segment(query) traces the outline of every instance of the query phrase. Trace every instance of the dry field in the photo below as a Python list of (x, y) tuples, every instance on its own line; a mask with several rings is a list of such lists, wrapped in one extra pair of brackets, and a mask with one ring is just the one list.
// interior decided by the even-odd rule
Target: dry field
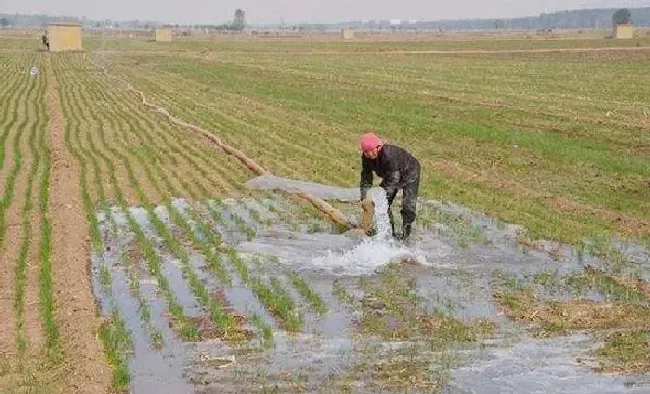
[[(650, 38), (617, 41), (591, 38), (556, 39), (398, 40), (361, 39), (351, 42), (267, 39), (178, 40), (171, 43), (96, 37), (86, 39), (84, 53), (51, 54), (38, 51), (38, 39), (1, 35), (0, 50), (0, 393), (202, 392), (498, 392), (504, 387), (559, 392), (648, 390), (650, 314), (650, 158)], [(409, 148), (424, 164), (415, 244), (408, 247), (373, 245), (370, 260), (361, 245), (304, 200), (288, 193), (247, 187), (257, 174), (203, 136), (169, 121), (168, 114), (204, 128), (278, 176), (340, 188), (356, 188), (360, 169), (356, 145), (358, 134), (371, 127), (387, 140)], [(361, 208), (352, 202), (329, 201), (355, 222)], [(35, 78), (28, 74), (33, 64), (41, 70)]]

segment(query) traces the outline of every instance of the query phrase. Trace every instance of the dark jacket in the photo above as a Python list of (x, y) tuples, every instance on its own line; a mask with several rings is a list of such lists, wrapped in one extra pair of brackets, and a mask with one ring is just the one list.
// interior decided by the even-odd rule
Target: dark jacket
[(361, 200), (365, 198), (368, 190), (372, 187), (373, 181), (373, 172), (383, 179), (380, 186), (385, 189), (387, 195), (389, 196), (410, 182), (419, 179), (420, 171), (420, 165), (417, 159), (404, 149), (394, 145), (386, 144), (380, 149), (377, 159), (370, 159), (362, 155), (362, 165), (360, 187)]

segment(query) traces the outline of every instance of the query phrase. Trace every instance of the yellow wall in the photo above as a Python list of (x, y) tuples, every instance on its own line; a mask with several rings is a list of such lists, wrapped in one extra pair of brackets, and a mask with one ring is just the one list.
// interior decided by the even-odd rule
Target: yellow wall
[(157, 28), (155, 32), (155, 40), (158, 41), (169, 42), (172, 40), (172, 36), (171, 29), (165, 28)]
[(634, 30), (635, 32), (634, 26), (630, 25), (616, 25), (614, 31), (614, 37), (620, 39), (629, 39), (634, 38)]
[(50, 45), (50, 51), (56, 52), (61, 51), (69, 51), (82, 50), (81, 26), (51, 25), (48, 28), (48, 37)]

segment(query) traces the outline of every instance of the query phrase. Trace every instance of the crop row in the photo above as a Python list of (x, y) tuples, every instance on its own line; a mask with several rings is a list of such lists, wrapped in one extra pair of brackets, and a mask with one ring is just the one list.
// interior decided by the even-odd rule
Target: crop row
[[(54, 303), (52, 279), (52, 223), (49, 210), (50, 202), (50, 186), (52, 157), (49, 145), (49, 140), (44, 131), (39, 137), (38, 146), (41, 157), (41, 168), (39, 183), (39, 207), (40, 223), (39, 266), (39, 297), (42, 318), (46, 333), (46, 345), (51, 359), (58, 362), (61, 356), (60, 351), (59, 330), (56, 323), (54, 313)], [(39, 112), (44, 120), (50, 121), (50, 117), (47, 113), (47, 104), (43, 100), (39, 104), (41, 108)], [(49, 72), (40, 74), (48, 86)]]
[[(0, 77), (0, 101), (4, 104), (0, 113), (0, 188), (0, 247), (6, 259), (6, 270), (13, 266), (13, 275), (8, 273), (2, 281), (8, 285), (13, 278), (13, 303), (14, 321), (10, 320), (4, 323), (15, 323), (15, 336), (18, 354), (22, 356), (28, 348), (28, 340), (33, 339), (36, 354), (41, 333), (35, 318), (44, 321), (40, 326), (45, 328), (46, 349), (51, 356), (58, 356), (58, 331), (55, 323), (51, 279), (51, 227), (49, 219), (49, 176), (50, 154), (45, 131), (48, 117), (44, 99), (47, 82), (45, 75), (33, 79), (28, 76), (29, 65), (41, 62), (35, 54), (13, 56), (11, 65), (20, 71), (3, 73)], [(7, 216), (15, 201), (21, 202), (21, 208), (15, 208), (11, 218)], [(28, 270), (29, 260), (37, 262), (36, 270)], [(27, 309), (27, 304), (38, 304), (39, 308)], [(8, 239), (15, 239), (16, 244), (10, 245), (4, 242)], [(7, 231), (15, 232), (12, 238), (6, 238)], [(8, 231), (8, 220), (12, 220), (13, 227)], [(33, 209), (38, 206), (38, 213)], [(36, 315), (40, 309), (41, 316)]]
[[(163, 270), (165, 253), (170, 253), (179, 264), (189, 290), (224, 339), (242, 339), (247, 337), (225, 303), (212, 293), (214, 289), (201, 278), (187, 245), (200, 254), (210, 272), (218, 279), (221, 286), (229, 286), (233, 273), (249, 287), (269, 312), (273, 314), (284, 328), (294, 331), (300, 330), (301, 321), (297, 303), (277, 278), (265, 279), (250, 271), (247, 264), (236, 251), (222, 241), (222, 235), (215, 227), (226, 228), (225, 223), (232, 222), (250, 238), (255, 236), (254, 227), (261, 222), (260, 214), (251, 208), (248, 213), (253, 222), (247, 222), (218, 198), (221, 193), (241, 189), (240, 169), (231, 171), (227, 165), (232, 160), (221, 154), (216, 161), (214, 147), (204, 151), (188, 132), (173, 127), (142, 106), (132, 96), (118, 90), (110, 80), (98, 74), (85, 71), (80, 66), (88, 62), (80, 57), (72, 56), (55, 60), (57, 74), (61, 76), (61, 98), (66, 120), (66, 144), (79, 163), (81, 192), (95, 253), (101, 257), (104, 248), (96, 213), (100, 212), (107, 218), (115, 232), (116, 226), (110, 207), (115, 202), (135, 239), (133, 247), (155, 279), (159, 292), (165, 300), (173, 325), (185, 339), (198, 340), (203, 334), (195, 319), (186, 314)], [(123, 388), (127, 380), (123, 366), (128, 356), (128, 328), (133, 322), (125, 323), (119, 309), (113, 308), (102, 333), (108, 357), (115, 366), (114, 386)], [(150, 303), (141, 294), (138, 265), (140, 260), (126, 253), (121, 263), (150, 341), (155, 349), (164, 346), (164, 339), (152, 320)], [(300, 276), (294, 275), (291, 282), (312, 307), (324, 314), (326, 307), (318, 296)], [(273, 332), (256, 313), (249, 319), (266, 343), (272, 342)], [(133, 201), (131, 195), (146, 211), (146, 224), (135, 218), (130, 208)], [(155, 207), (161, 203), (169, 215), (169, 223)], [(100, 281), (110, 284), (111, 273), (102, 271)], [(175, 197), (188, 197), (183, 208), (176, 204)], [(90, 111), (96, 103), (104, 104), (101, 111)], [(162, 250), (150, 233), (151, 229), (162, 243)]]
[[(335, 143), (339, 136), (329, 133), (327, 139), (315, 150), (313, 130), (323, 125), (309, 124), (301, 124), (305, 119), (288, 115), (285, 111), (280, 112), (259, 102), (251, 103), (249, 98), (219, 91), (205, 89), (191, 79), (181, 78), (176, 74), (158, 70), (164, 77), (150, 75), (135, 68), (119, 69), (134, 79), (139, 87), (152, 94), (153, 100), (157, 100), (182, 118), (190, 120), (217, 133), (245, 152), (254, 152), (262, 165), (282, 175), (302, 179), (304, 173), (286, 165), (288, 160), (299, 160), (304, 163), (304, 157), (311, 158), (304, 166), (311, 168), (327, 166), (332, 169), (330, 174), (334, 182), (339, 183), (343, 180), (337, 176), (348, 169), (340, 162), (331, 159), (346, 154), (341, 150), (344, 145)], [(260, 150), (260, 139), (256, 135), (264, 135), (264, 149)], [(189, 85), (197, 88), (190, 90), (180, 88)], [(198, 73), (206, 73), (206, 70), (192, 70)]]
[[(54, 58), (53, 63), (53, 72), (61, 82), (59, 91), (61, 105), (65, 121), (64, 137), (66, 146), (77, 161), (79, 168), (80, 193), (84, 212), (90, 228), (92, 249), (97, 253), (103, 253), (103, 245), (95, 212), (95, 205), (89, 191), (88, 159), (90, 156), (82, 144), (80, 135), (86, 126), (79, 109), (79, 101), (70, 87), (66, 76), (71, 72), (66, 70), (66, 65), (61, 58)], [(125, 327), (124, 320), (119, 311), (113, 307), (111, 317), (101, 326), (100, 337), (104, 343), (108, 359), (114, 368), (112, 385), (115, 390), (125, 390), (130, 379), (126, 362), (126, 349), (130, 348), (130, 336)], [(105, 287), (110, 287), (110, 275), (102, 280)], [(102, 178), (94, 161), (94, 176)], [(110, 289), (103, 289), (109, 294)], [(104, 181), (100, 179), (96, 184)]]
[[(232, 320), (225, 312), (223, 306), (211, 298), (208, 289), (201, 281), (191, 265), (188, 254), (177, 239), (173, 236), (165, 224), (154, 211), (154, 206), (140, 186), (131, 169), (131, 160), (128, 156), (123, 154), (117, 149), (106, 146), (107, 150), (121, 162), (126, 165), (130, 182), (135, 189), (141, 203), (147, 211), (150, 223), (152, 224), (158, 235), (162, 237), (166, 247), (181, 263), (183, 273), (188, 279), (192, 290), (195, 296), (208, 312), (214, 323), (225, 332), (230, 332)], [(141, 155), (132, 154), (144, 169), (150, 183), (164, 199), (167, 208), (173, 221), (184, 231), (185, 235), (195, 242), (200, 242), (185, 220), (171, 204), (171, 194), (178, 191), (170, 184), (166, 185), (170, 189), (162, 189), (153, 175), (150, 163)], [(216, 259), (208, 245), (200, 243), (200, 249), (205, 252), (213, 263), (212, 267), (218, 267)], [(140, 130), (150, 142), (159, 141), (147, 131), (153, 128), (146, 126)], [(155, 144), (155, 149), (162, 149), (166, 148)], [(118, 119), (123, 115), (116, 113), (114, 118)], [(167, 179), (167, 174), (162, 174), (161, 179)], [(128, 151), (128, 146), (123, 146), (123, 151)], [(161, 166), (152, 166), (159, 171)], [(151, 162), (156, 163), (155, 157)]]
[[(274, 313), (278, 311), (277, 315), (286, 326), (294, 330), (298, 328), (299, 324), (294, 312), (294, 302), (276, 280), (272, 279), (270, 284), (249, 275), (244, 263), (233, 250), (222, 247), (220, 249), (228, 254), (230, 262), (234, 263), (241, 279), (250, 286), (261, 301)], [(202, 220), (196, 208), (192, 206), (186, 211), (197, 228), (200, 238), (195, 235), (193, 229), (185, 223), (182, 216), (177, 213), (175, 209), (169, 202), (168, 195), (166, 205), (175, 224), (181, 228), (186, 236), (210, 258), (209, 246), (220, 246), (220, 237), (206, 222)], [(200, 194), (189, 191), (193, 200), (207, 199), (206, 190), (202, 189)], [(210, 216), (220, 222), (222, 217), (209, 203)], [(244, 231), (250, 231), (242, 220), (236, 214), (232, 213), (239, 227), (244, 227)], [(165, 188), (178, 196), (178, 191), (168, 182)], [(169, 177), (162, 173), (160, 177), (165, 183)], [(150, 170), (145, 170), (151, 180), (155, 184)], [(254, 219), (259, 221), (259, 216), (249, 211)], [(170, 170), (172, 179), (178, 176)], [(307, 287), (303, 282), (302, 290), (307, 291)], [(146, 166), (145, 161), (141, 160), (142, 164)], [(200, 184), (200, 179), (194, 182)], [(190, 189), (180, 181), (183, 186)], [(161, 187), (155, 186), (159, 191)], [(204, 243), (203, 239), (210, 242)], [(309, 294), (315, 299), (314, 294)]]
[[(208, 290), (201, 282), (193, 271), (189, 263), (189, 258), (187, 254), (178, 242), (171, 234), (164, 224), (153, 211), (153, 205), (140, 185), (132, 170), (131, 159), (122, 153), (116, 148), (107, 144), (102, 131), (101, 138), (104, 145), (103, 149), (94, 148), (95, 154), (102, 157), (105, 162), (105, 166), (110, 169), (114, 168), (112, 161), (103, 151), (110, 152), (121, 164), (126, 166), (130, 185), (134, 189), (140, 201), (148, 212), (149, 219), (159, 235), (162, 236), (168, 249), (182, 262), (184, 272), (189, 279), (191, 288), (196, 296), (210, 312), (211, 316), (219, 323), (223, 324), (224, 315), (219, 305), (208, 297)], [(124, 212), (144, 252), (154, 264), (150, 268), (156, 273), (160, 286), (167, 287), (167, 282), (160, 272), (160, 257), (156, 255), (155, 248), (145, 237), (143, 232), (131, 217), (127, 209), (123, 207)], [(151, 184), (160, 191), (162, 190), (155, 179), (149, 164), (143, 156), (131, 153), (131, 157), (134, 155), (144, 169)], [(141, 125), (137, 132), (141, 132), (148, 141), (155, 142), (155, 149), (164, 149), (158, 144), (159, 136), (149, 134), (149, 130), (156, 130), (153, 124), (145, 124), (143, 128)], [(112, 111), (108, 117), (108, 122), (122, 122), (133, 128), (135, 121), (130, 119), (124, 120), (126, 111)], [(171, 206), (169, 197), (165, 200), (175, 222), (187, 231), (188, 225), (184, 224), (184, 218)], [(172, 302), (170, 307), (171, 313), (179, 316), (180, 308)], [(123, 124), (111, 124), (111, 130), (123, 130)], [(122, 204), (126, 204), (123, 198), (119, 198), (121, 194), (117, 189), (115, 193)], [(108, 89), (102, 89), (101, 94), (109, 95), (114, 94)], [(157, 160), (152, 160), (153, 167), (160, 171), (160, 166), (156, 166)], [(112, 97), (104, 97), (109, 102), (118, 100)], [(122, 151), (129, 152), (129, 146), (122, 146)], [(146, 122), (151, 121), (146, 117), (142, 117)], [(137, 112), (138, 107), (130, 107)], [(122, 141), (123, 137), (114, 140)], [(175, 179), (181, 179), (177, 174)], [(209, 250), (203, 245), (203, 250)], [(196, 333), (193, 328), (190, 333)], [(164, 175), (161, 179), (168, 179)], [(198, 237), (193, 240), (198, 242)], [(90, 86), (86, 82), (85, 87)], [(95, 101), (99, 97), (93, 97)], [(191, 231), (186, 234), (193, 234)], [(111, 182), (116, 185), (116, 181)], [(110, 176), (115, 179), (114, 175)]]
[(0, 74), (0, 177), (0, 261), (2, 265), (0, 276), (0, 291), (5, 294), (7, 303), (3, 307), (3, 334), (1, 339), (3, 351), (10, 357), (2, 361), (3, 376), (10, 369), (9, 379), (2, 379), (1, 387), (6, 388), (19, 383), (12, 378), (22, 379), (24, 367), (31, 363), (52, 366), (50, 362), (60, 360), (59, 338), (53, 299), (51, 260), (52, 247), (49, 199), (51, 157), (47, 131), (48, 117), (45, 94), (48, 83), (45, 73), (33, 78), (29, 77), (29, 67), (35, 64), (42, 68), (43, 64), (41, 56), (33, 53), (2, 57), (3, 70)]
[(27, 180), (24, 193), (21, 197), (23, 204), (21, 213), (22, 217), (21, 236), (18, 258), (15, 265), (14, 294), (14, 308), (16, 316), (16, 330), (18, 350), (19, 354), (23, 354), (27, 350), (26, 320), (27, 264), (28, 256), (33, 239), (32, 213), (34, 205), (33, 197), (34, 185), (38, 172), (41, 159), (41, 154), (37, 145), (37, 141), (44, 132), (45, 127), (43, 106), (38, 106), (37, 102), (42, 101), (45, 84), (40, 78), (28, 84), (26, 100), (27, 107), (23, 113), (26, 121), (20, 125), (16, 135), (21, 137), (24, 133), (28, 133), (28, 140), (29, 149), (24, 158), (17, 144), (14, 154), (21, 166), (24, 164)]

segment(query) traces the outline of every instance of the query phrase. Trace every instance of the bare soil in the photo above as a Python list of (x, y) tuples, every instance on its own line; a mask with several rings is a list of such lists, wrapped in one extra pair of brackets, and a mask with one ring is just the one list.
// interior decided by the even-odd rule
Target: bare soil
[(95, 335), (102, 321), (98, 315), (91, 286), (90, 265), (90, 242), (89, 229), (82, 208), (80, 199), (79, 170), (76, 162), (64, 143), (64, 123), (58, 93), (58, 83), (50, 62), (47, 68), (48, 74), (47, 104), (50, 121), (48, 127), (52, 157), (51, 202), (50, 206), (53, 224), (53, 278), (57, 320), (62, 338), (62, 345), (69, 372), (66, 376), (65, 388), (64, 392), (89, 393), (106, 393), (110, 380), (110, 369), (105, 360), (101, 343)]

